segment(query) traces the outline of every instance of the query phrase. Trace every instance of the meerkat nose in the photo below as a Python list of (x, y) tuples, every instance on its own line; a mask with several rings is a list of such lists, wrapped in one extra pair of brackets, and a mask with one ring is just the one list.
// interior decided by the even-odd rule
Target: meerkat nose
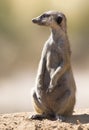
[(35, 18), (33, 19), (32, 20), (33, 23), (37, 23), (37, 21)]

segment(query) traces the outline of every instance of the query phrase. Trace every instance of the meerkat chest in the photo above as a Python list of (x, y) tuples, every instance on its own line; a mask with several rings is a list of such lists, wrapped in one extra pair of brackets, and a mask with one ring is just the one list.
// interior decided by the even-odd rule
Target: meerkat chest
[(62, 49), (57, 45), (54, 44), (50, 46), (47, 52), (47, 66), (49, 66), (51, 68), (55, 68), (55, 69), (61, 64), (62, 60)]

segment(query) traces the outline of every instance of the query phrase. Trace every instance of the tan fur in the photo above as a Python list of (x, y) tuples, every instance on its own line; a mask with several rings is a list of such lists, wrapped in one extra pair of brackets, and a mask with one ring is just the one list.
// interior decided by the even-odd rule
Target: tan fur
[[(40, 16), (34, 19), (33, 20), (34, 23), (41, 25), (50, 27), (52, 31), (51, 30), (51, 34), (49, 38), (44, 45), (41, 57), (37, 74), (36, 83), (36, 85), (33, 92), (33, 100), (35, 108), (37, 112), (37, 113), (49, 115), (62, 115), (64, 116), (71, 115), (73, 111), (75, 103), (75, 96), (76, 88), (75, 83), (72, 72), (70, 58), (71, 54), (69, 42), (67, 34), (66, 19), (65, 15), (62, 13), (61, 13), (54, 11), (49, 11), (47, 12), (46, 12)], [(62, 17), (62, 22), (58, 24), (59, 21), (57, 20), (58, 16), (60, 21)]]

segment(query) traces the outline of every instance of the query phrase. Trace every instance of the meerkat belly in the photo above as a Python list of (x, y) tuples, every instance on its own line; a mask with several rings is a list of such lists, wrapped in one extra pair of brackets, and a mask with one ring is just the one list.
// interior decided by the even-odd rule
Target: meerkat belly
[(43, 92), (42, 96), (41, 97), (41, 101), (44, 106), (49, 110), (55, 112), (56, 111), (56, 107), (54, 106), (59, 106), (60, 108), (60, 105), (65, 96), (66, 95), (70, 95), (70, 93), (71, 93), (69, 89), (67, 88), (65, 83), (62, 84), (62, 82), (56, 86), (54, 90), (50, 93)]
[[(60, 106), (62, 102), (65, 98), (65, 97), (69, 98), (71, 94), (71, 90), (69, 88), (67, 83), (67, 79), (64, 78), (64, 75), (59, 81), (57, 85), (56, 87), (55, 85), (55, 89), (50, 93), (45, 93), (44, 97), (45, 95), (46, 99), (45, 97), (46, 100), (45, 101), (43, 97), (43, 101), (47, 109), (49, 109), (51, 111), (55, 112), (58, 110), (56, 109), (61, 107)], [(57, 108), (53, 106), (58, 106)]]
[[(48, 95), (48, 98), (52, 103), (58, 101), (56, 100), (61, 100), (63, 96), (64, 96), (67, 91), (69, 91), (69, 89), (67, 79), (65, 75), (63, 75), (58, 81), (53, 91), (53, 92)], [(53, 98), (53, 97), (54, 97), (55, 98)], [(54, 102), (53, 100), (54, 99)]]

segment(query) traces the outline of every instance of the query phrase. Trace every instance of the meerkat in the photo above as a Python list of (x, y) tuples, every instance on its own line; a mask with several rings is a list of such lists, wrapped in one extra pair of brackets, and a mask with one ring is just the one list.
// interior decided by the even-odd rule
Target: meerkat
[(33, 92), (32, 94), (34, 107), (36, 111), (38, 114), (32, 116), (31, 118), (34, 119), (51, 117), (52, 116), (56, 118), (61, 120), (63, 116), (64, 117), (72, 115), (76, 99), (76, 87), (72, 71), (71, 64), (71, 53), (70, 46), (67, 34), (67, 20), (64, 14), (60, 12), (54, 11), (47, 11), (49, 12), (45, 12), (41, 15), (33, 19), (32, 18), (32, 22), (39, 25), (46, 26), (51, 28), (51, 34), (49, 38), (46, 42), (43, 48), (43, 49), (39, 65), (36, 80), (36, 84), (33, 90)]

